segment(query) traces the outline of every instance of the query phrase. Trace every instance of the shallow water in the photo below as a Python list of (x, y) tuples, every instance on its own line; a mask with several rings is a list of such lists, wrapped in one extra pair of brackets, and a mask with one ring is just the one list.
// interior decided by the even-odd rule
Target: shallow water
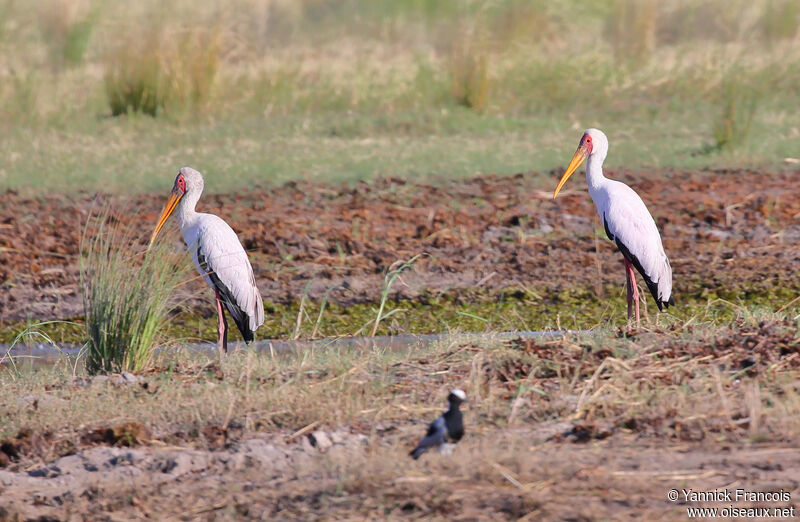
[[(311, 349), (359, 350), (364, 351), (377, 350), (399, 351), (412, 347), (428, 345), (445, 340), (460, 341), (523, 338), (553, 337), (569, 334), (584, 334), (588, 331), (566, 331), (551, 330), (547, 331), (524, 331), (481, 333), (400, 335), (394, 336), (359, 337), (345, 337), (314, 340), (262, 340), (253, 343), (246, 348), (261, 352), (285, 353), (298, 352)], [(33, 344), (19, 344), (13, 346), (6, 344), (0, 344), (0, 365), (10, 365), (12, 357), (16, 363), (28, 363), (34, 366), (52, 364), (64, 357), (76, 358), (81, 354), (82, 346), (70, 344), (61, 344), (55, 345), (47, 343)], [(185, 345), (185, 349), (194, 350), (212, 355), (216, 354), (216, 343), (198, 343)], [(229, 343), (229, 352), (245, 348), (245, 343)], [(156, 351), (172, 349), (163, 346)]]

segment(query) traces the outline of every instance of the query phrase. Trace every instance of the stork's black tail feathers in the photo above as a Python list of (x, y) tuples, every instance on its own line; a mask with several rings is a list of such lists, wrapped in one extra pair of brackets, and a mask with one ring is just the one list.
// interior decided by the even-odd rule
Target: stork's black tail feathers
[(249, 328), (250, 320), (249, 316), (232, 300), (228, 298), (227, 294), (221, 292), (227, 309), (237, 326), (246, 344), (248, 344), (254, 340), (254, 332)]
[(645, 274), (643, 269), (640, 269), (641, 266), (637, 259), (634, 265), (644, 280), (660, 311), (675, 305), (674, 296), (670, 295), (669, 299), (666, 302), (658, 298), (658, 284), (654, 282)]
[[(237, 326), (246, 344), (251, 343), (254, 339), (254, 333), (249, 327), (249, 317), (243, 313), (241, 320), (236, 318), (231, 311), (231, 315), (233, 316)], [(230, 313), (230, 308), (228, 308), (228, 309)]]

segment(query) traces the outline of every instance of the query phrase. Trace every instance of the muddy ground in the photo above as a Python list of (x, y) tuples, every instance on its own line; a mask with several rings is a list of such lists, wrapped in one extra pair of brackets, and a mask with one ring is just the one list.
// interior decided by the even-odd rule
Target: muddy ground
[[(541, 176), (482, 177), (430, 186), (391, 178), (347, 187), (293, 183), (278, 188), (203, 197), (198, 210), (220, 214), (231, 224), (250, 253), (256, 278), (266, 303), (297, 303), (305, 290), (311, 300), (320, 300), (328, 291), (330, 302), (346, 305), (378, 302), (385, 274), (392, 263), (425, 253), (391, 292), (398, 299), (435, 295), (475, 297), (505, 288), (531, 289), (548, 298), (566, 288), (596, 289), (600, 293), (605, 285), (623, 286), (624, 276), (617, 249), (603, 237), (601, 224), (581, 178), (573, 179), (555, 202), (550, 198), (558, 173), (552, 173), (544, 183)], [(657, 221), (675, 274), (674, 292), (678, 303), (717, 297), (733, 299), (800, 288), (795, 272), (800, 265), (800, 202), (794, 195), (800, 172), (705, 171), (665, 171), (650, 172), (610, 171), (609, 176), (628, 182), (640, 193)], [(77, 260), (82, 230), (90, 214), (112, 203), (115, 217), (141, 231), (143, 245), (167, 196), (170, 180), (165, 180), (165, 193), (113, 198), (103, 194), (23, 198), (9, 191), (0, 197), (0, 315), (3, 322), (70, 318), (82, 315)], [(210, 299), (200, 283), (193, 287), (189, 305), (205, 310)], [(179, 242), (175, 224), (166, 233)]]
[[(614, 350), (565, 340), (556, 346), (512, 345), (497, 358), (477, 347), (461, 347), (438, 358), (425, 356), (365, 372), (364, 367), (310, 372), (304, 380), (282, 375), (308, 408), (317, 403), (320, 392), (362, 394), (365, 385), (390, 375), (397, 379), (382, 400), (393, 407), (393, 419), (371, 422), (378, 414), (354, 412), (346, 423), (318, 422), (293, 411), (291, 427), (246, 429), (242, 419), (269, 415), (252, 395), (235, 410), (217, 407), (225, 422), (211, 423), (203, 416), (206, 386), (228, 386), (235, 397), (249, 372), (176, 379), (172, 368), (134, 379), (135, 394), (121, 376), (96, 385), (81, 378), (56, 385), (30, 385), (37, 395), (0, 398), (6, 421), (18, 426), (78, 401), (147, 401), (169, 410), (168, 385), (184, 387), (184, 398), (197, 401), (198, 418), (175, 431), (165, 429), (162, 419), (176, 417), (167, 410), (133, 424), (103, 417), (86, 424), (52, 419), (41, 424), (65, 424), (61, 430), (19, 431), (0, 446), (0, 520), (84, 520), (374, 519), (395, 518), (573, 520), (644, 519), (687, 520), (686, 506), (726, 507), (729, 503), (685, 503), (666, 500), (669, 489), (787, 491), (789, 501), (734, 504), (798, 509), (800, 465), (796, 422), (800, 340), (792, 316), (777, 325), (732, 323), (718, 337), (713, 324), (701, 337), (693, 337), (694, 319), (638, 337), (619, 331), (629, 345)], [(439, 294), (467, 301), (510, 288), (530, 289), (547, 300), (575, 287), (602, 289), (624, 283), (619, 255), (604, 236), (582, 179), (573, 180), (555, 202), (550, 184), (535, 176), (483, 177), (431, 186), (390, 179), (350, 186), (295, 184), (243, 194), (206, 196), (198, 209), (224, 215), (248, 248), (264, 300), (277, 306), (298, 302), (303, 292), (346, 306), (377, 302), (386, 270), (395, 262), (425, 253), (392, 291), (399, 300)], [(677, 304), (720, 297), (744, 304), (756, 300), (775, 309), (791, 301), (800, 289), (800, 201), (793, 197), (800, 173), (725, 171), (643, 173), (613, 170), (609, 175), (633, 184), (655, 215), (674, 269)], [(0, 316), (4, 323), (80, 316), (77, 260), (82, 229), (90, 213), (112, 201), (116, 219), (141, 229), (143, 246), (169, 189), (162, 194), (110, 198), (105, 195), (22, 197), (10, 192), (0, 196)], [(469, 396), (484, 395), (466, 407), (470, 433), (449, 458), (432, 454), (415, 463), (406, 455), (439, 405), (430, 403), (431, 390), (463, 383)], [(207, 292), (200, 283), (189, 290), (191, 307), (208, 308)], [(275, 388), (271, 377), (260, 382), (265, 393)], [(120, 413), (120, 419), (141, 414), (135, 410)], [(174, 224), (166, 232), (178, 243)]]

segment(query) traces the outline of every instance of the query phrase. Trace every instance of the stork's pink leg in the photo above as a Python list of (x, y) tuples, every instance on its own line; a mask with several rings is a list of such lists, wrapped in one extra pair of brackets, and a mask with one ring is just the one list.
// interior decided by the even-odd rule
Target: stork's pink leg
[(227, 327), (228, 329), (227, 321), (225, 317), (221, 297), (219, 291), (215, 289), (215, 295), (219, 321), (218, 324), (218, 332), (219, 336), (218, 343), (218, 349), (221, 357), (227, 353)]
[(626, 290), (627, 312), (627, 316), (629, 327), (631, 322), (632, 312), (632, 290), (630, 274), (630, 269), (629, 271), (630, 263), (625, 258), (624, 261), (626, 272)]
[(639, 295), (632, 264), (625, 258), (626, 276), (627, 299), (628, 309), (628, 320), (630, 324), (632, 313), (632, 304), (635, 311), (636, 326), (640, 326), (639, 302)]

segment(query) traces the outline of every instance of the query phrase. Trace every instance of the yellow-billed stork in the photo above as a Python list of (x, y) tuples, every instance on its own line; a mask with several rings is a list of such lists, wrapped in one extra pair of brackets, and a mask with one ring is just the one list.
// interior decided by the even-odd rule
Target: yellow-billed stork
[(216, 215), (196, 212), (195, 208), (204, 188), (203, 176), (191, 167), (182, 167), (179, 172), (168, 200), (159, 218), (150, 240), (151, 247), (168, 218), (175, 212), (180, 230), (198, 271), (215, 292), (218, 315), (218, 346), (220, 354), (227, 353), (227, 322), (222, 307), (223, 303), (234, 320), (246, 343), (254, 340), (254, 332), (264, 321), (264, 308), (247, 255), (236, 234), (228, 224)]
[(633, 271), (634, 266), (644, 279), (660, 311), (674, 304), (672, 292), (672, 270), (662, 244), (661, 238), (655, 222), (644, 203), (637, 193), (624, 183), (606, 178), (603, 174), (602, 166), (608, 151), (608, 140), (604, 133), (598, 129), (590, 128), (584, 132), (577, 150), (554, 191), (554, 199), (573, 172), (588, 158), (586, 169), (586, 177), (589, 193), (596, 207), (608, 238), (616, 243), (623, 256), (626, 270), (627, 286), (628, 321), (631, 320), (633, 305), (637, 326), (639, 322), (639, 295)]

